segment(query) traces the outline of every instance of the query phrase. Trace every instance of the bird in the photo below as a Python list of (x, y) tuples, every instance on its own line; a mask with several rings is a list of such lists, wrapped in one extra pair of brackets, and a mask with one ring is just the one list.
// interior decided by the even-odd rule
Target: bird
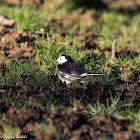
[(70, 56), (66, 55), (63, 55), (57, 58), (59, 59), (55, 60), (55, 61), (59, 63), (56, 67), (56, 72), (58, 76), (61, 81), (67, 83), (65, 84), (70, 84), (72, 82), (76, 80), (80, 80), (80, 82), (83, 82), (82, 78), (83, 78), (90, 75), (103, 75), (105, 74), (91, 72), (85, 69), (77, 64), (73, 62), (73, 60)]

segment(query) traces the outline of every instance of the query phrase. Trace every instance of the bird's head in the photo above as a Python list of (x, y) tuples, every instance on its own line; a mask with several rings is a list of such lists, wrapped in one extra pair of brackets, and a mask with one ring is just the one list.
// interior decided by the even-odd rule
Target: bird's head
[(66, 62), (73, 62), (72, 58), (70, 56), (66, 55), (64, 55), (60, 56), (57, 60), (54, 60), (60, 64), (62, 64)]

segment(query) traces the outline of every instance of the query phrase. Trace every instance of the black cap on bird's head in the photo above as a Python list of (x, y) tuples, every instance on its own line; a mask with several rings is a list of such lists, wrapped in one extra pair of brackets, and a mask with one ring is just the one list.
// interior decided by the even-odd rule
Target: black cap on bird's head
[(56, 61), (57, 62), (60, 64), (62, 64), (66, 62), (73, 62), (73, 60), (70, 56), (66, 55), (63, 55), (59, 57)]
[(66, 55), (61, 55), (65, 57), (65, 59), (69, 60), (67, 61), (69, 62), (73, 62), (73, 60), (70, 56)]

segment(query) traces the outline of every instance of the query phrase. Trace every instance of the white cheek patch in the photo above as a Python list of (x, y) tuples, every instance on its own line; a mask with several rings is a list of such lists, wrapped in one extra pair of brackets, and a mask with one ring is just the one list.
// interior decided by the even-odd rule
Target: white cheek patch
[(62, 58), (61, 63), (63, 63), (67, 62), (67, 59), (63, 59)]
[(59, 64), (62, 64), (68, 61), (65, 57), (66, 56), (61, 56), (58, 60)]

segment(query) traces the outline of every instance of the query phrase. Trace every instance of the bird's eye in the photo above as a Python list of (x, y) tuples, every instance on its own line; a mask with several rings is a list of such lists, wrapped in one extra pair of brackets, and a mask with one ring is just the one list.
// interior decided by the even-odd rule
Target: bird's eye
[(61, 61), (61, 58), (60, 59)]

